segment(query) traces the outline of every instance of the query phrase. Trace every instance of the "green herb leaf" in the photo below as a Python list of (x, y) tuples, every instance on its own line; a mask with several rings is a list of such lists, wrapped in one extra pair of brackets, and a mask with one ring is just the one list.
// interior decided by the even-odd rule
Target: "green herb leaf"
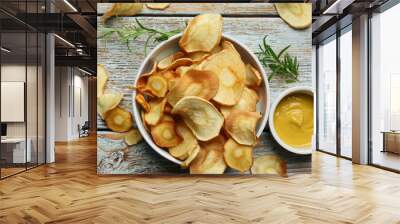
[(273, 77), (278, 76), (284, 79), (286, 83), (293, 83), (298, 81), (299, 71), (298, 73), (299, 64), (297, 60), (297, 57), (293, 57), (288, 54), (287, 51), (291, 45), (289, 45), (282, 49), (277, 55), (271, 47), (267, 42), (267, 36), (265, 36), (261, 44), (259, 45), (260, 51), (255, 53), (259, 59), (264, 66), (270, 68), (271, 72), (267, 80), (272, 80)]
[(130, 42), (135, 40), (140, 37), (145, 36), (144, 52), (146, 56), (149, 43), (155, 43), (164, 41), (177, 34), (183, 31), (178, 29), (169, 31), (162, 31), (148, 27), (144, 25), (136, 18), (136, 24), (129, 27), (113, 28), (103, 28), (102, 33), (99, 37), (99, 39), (103, 39), (107, 40), (112, 38), (113, 36), (117, 36), (122, 43), (127, 45), (128, 48), (131, 52)]

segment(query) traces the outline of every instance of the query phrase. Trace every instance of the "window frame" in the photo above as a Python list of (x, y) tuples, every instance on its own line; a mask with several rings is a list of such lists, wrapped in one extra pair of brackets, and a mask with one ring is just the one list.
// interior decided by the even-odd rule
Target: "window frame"
[(368, 45), (367, 64), (368, 68), (367, 69), (367, 80), (368, 84), (367, 88), (368, 96), (368, 112), (367, 110), (368, 116), (368, 146), (367, 159), (368, 165), (379, 168), (385, 170), (397, 173), (400, 173), (400, 170), (384, 166), (373, 162), (373, 143), (372, 120), (372, 89), (373, 91), (372, 84), (372, 70), (373, 72), (372, 63), (372, 53), (373, 55), (372, 44), (373, 39), (372, 30), (372, 20), (374, 14), (379, 14), (383, 13), (388, 10), (400, 3), (400, 0), (388, 0), (388, 1), (376, 8), (372, 9), (367, 12), (368, 13), (367, 28), (368, 26), (367, 35)]
[[(47, 46), (48, 42), (47, 37), (48, 33), (37, 29), (20, 20), (4, 9), (0, 5), (0, 12), (6, 14), (16, 21), (22, 24), (24, 28), (20, 33), (25, 35), (25, 54), (24, 58), (25, 62), (25, 84), (24, 111), (25, 133), (24, 137), (25, 141), (25, 164), (24, 169), (14, 173), (5, 176), (2, 172), (2, 168), (0, 165), (0, 181), (38, 167), (47, 164), (47, 91)], [(28, 67), (28, 33), (35, 35), (36, 33), (36, 50), (36, 59), (34, 62), (36, 69), (35, 73), (36, 75), (36, 123), (36, 136), (32, 137), (37, 139), (36, 152), (36, 161), (28, 167), (27, 151), (28, 143), (27, 145), (28, 133), (27, 99)], [(44, 126), (42, 152), (45, 152), (42, 156), (43, 162), (39, 162), (39, 145), (38, 141), (39, 137), (39, 97), (39, 85), (38, 78), (39, 72), (38, 68), (39, 64), (39, 34), (42, 34), (41, 44), (44, 49), (41, 49), (42, 55), (42, 60), (44, 60), (43, 66), (41, 71), (43, 88), (42, 96), (45, 96), (42, 100), (43, 105), (40, 106), (44, 108), (44, 115), (40, 119)], [(0, 83), (1, 81), (1, 69), (3, 65), (2, 55), (0, 52)], [(0, 47), (2, 44), (2, 34), (9, 32), (1, 30), (0, 33)], [(38, 12), (39, 8), (38, 7), (39, 1), (34, 1), (36, 4), (36, 11)], [(25, 17), (27, 14), (27, 6), (25, 3)], [(0, 159), (1, 157), (2, 148), (0, 143)], [(47, 12), (47, 6), (44, 12)], [(23, 1), (21, 2), (27, 3), (27, 1)]]
[(328, 37), (320, 41), (316, 45), (316, 93), (318, 94), (320, 86), (319, 85), (319, 76), (320, 78), (319, 69), (319, 58), (320, 58), (318, 49), (323, 42), (325, 44), (331, 41), (336, 41), (336, 62), (335, 60), (336, 66), (336, 153), (329, 152), (325, 150), (320, 148), (319, 139), (319, 129), (320, 131), (319, 122), (319, 101), (317, 95), (316, 110), (316, 150), (325, 153), (341, 158), (352, 161), (352, 158), (342, 155), (341, 150), (341, 119), (340, 114), (341, 110), (340, 106), (341, 102), (340, 91), (341, 72), (341, 68), (340, 59), (341, 61), (340, 52), (340, 40), (341, 36), (348, 32), (351, 32), (352, 28), (352, 23), (348, 23), (344, 28), (338, 29), (335, 33)]

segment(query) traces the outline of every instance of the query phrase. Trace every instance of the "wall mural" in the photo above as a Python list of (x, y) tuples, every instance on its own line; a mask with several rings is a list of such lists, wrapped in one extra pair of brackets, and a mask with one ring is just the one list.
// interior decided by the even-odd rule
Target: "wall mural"
[(98, 43), (97, 92), (98, 125), (97, 174), (270, 174), (284, 176), (311, 171), (311, 155), (314, 139), (314, 99), (311, 69), (311, 3), (257, 3), (253, 4), (239, 3), (98, 3)]

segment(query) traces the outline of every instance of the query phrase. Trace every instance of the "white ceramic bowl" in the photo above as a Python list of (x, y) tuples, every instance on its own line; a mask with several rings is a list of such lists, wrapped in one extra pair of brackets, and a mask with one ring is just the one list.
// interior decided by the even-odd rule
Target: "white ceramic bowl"
[[(266, 125), (268, 120), (270, 104), (270, 96), (268, 79), (262, 65), (258, 60), (255, 54), (254, 54), (245, 46), (238, 41), (227, 35), (223, 34), (222, 39), (232, 42), (235, 47), (240, 54), (244, 62), (253, 65), (261, 74), (263, 78), (263, 81), (259, 89), (260, 102), (257, 105), (257, 111), (262, 113), (262, 117), (257, 126), (257, 136), (260, 136)], [(178, 34), (163, 42), (153, 49), (144, 60), (139, 69), (135, 82), (135, 87), (140, 75), (150, 71), (154, 63), (180, 50), (178, 44), (178, 42), (182, 34)], [(167, 150), (161, 148), (154, 143), (152, 139), (151, 134), (146, 131), (142, 122), (141, 115), (141, 108), (135, 100), (136, 95), (136, 91), (134, 91), (132, 100), (133, 110), (133, 115), (138, 128), (146, 142), (158, 153), (165, 158), (175, 163), (180, 165), (182, 162), (169, 154)]]
[(286, 90), (282, 93), (279, 96), (275, 101), (271, 108), (269, 123), (270, 130), (275, 140), (284, 148), (289, 151), (297, 154), (301, 154), (305, 155), (310, 154), (312, 153), (313, 137), (312, 138), (312, 142), (309, 147), (305, 148), (299, 148), (293, 147), (287, 144), (280, 138), (275, 129), (274, 124), (274, 115), (276, 108), (283, 98), (284, 98), (289, 95), (296, 93), (304, 93), (310, 95), (314, 98), (314, 93), (312, 88), (310, 87), (294, 87)]

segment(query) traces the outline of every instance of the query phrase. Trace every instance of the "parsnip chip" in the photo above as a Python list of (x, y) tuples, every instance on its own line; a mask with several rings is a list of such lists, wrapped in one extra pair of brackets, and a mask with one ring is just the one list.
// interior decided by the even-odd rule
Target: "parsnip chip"
[[(174, 85), (177, 81), (179, 79), (179, 75), (175, 72), (171, 70), (165, 70), (160, 74), (167, 79), (168, 89), (168, 91), (172, 89)], [(179, 68), (181, 68), (180, 66)]]
[(166, 122), (175, 122), (174, 118), (172, 116), (165, 114), (164, 113), (159, 122), (159, 123)]
[(172, 107), (168, 104), (166, 104), (164, 109), (164, 113), (170, 114), (172, 110)]
[(231, 168), (237, 170), (241, 172), (245, 172), (251, 168), (253, 162), (252, 147), (248, 146), (240, 145), (232, 139), (230, 139), (225, 143), (224, 148), (224, 158), (227, 165)]
[(226, 164), (224, 160), (224, 147), (225, 141), (221, 135), (209, 141), (200, 143), (201, 148), (199, 153), (194, 160), (190, 165), (190, 174), (223, 174), (226, 168)]
[(123, 95), (122, 93), (114, 92), (110, 93), (107, 93), (102, 95), (98, 98), (97, 105), (97, 111), (100, 116), (100, 117), (104, 119), (104, 114), (109, 111), (113, 109), (118, 106), (122, 99)]
[(132, 129), (127, 133), (126, 134), (124, 138), (125, 142), (129, 147), (136, 144), (142, 140), (142, 137), (138, 129)]
[(275, 7), (280, 17), (290, 26), (295, 29), (303, 29), (307, 28), (311, 25), (312, 21), (312, 4), (310, 3), (275, 3)]
[(169, 66), (164, 69), (165, 70), (173, 70), (181, 66), (189, 66), (193, 64), (194, 63), (192, 59), (190, 58), (180, 58), (172, 62)]
[(166, 94), (168, 90), (168, 80), (164, 77), (160, 75), (153, 75), (149, 77), (147, 81), (146, 86), (143, 90), (143, 92), (149, 92), (153, 95), (157, 97), (165, 97)]
[(130, 130), (133, 124), (133, 121), (132, 116), (130, 112), (120, 107), (115, 107), (115, 108), (109, 111), (104, 114), (104, 117), (107, 127), (116, 132), (125, 132)]
[(203, 141), (199, 143), (202, 149), (209, 150), (219, 151), (223, 152), (224, 150), (224, 145), (226, 141), (226, 138), (222, 135), (218, 135), (218, 136), (208, 141)]
[(191, 162), (190, 169), (190, 174), (223, 174), (226, 168), (226, 164), (224, 160), (223, 153), (218, 151), (212, 150), (206, 150), (200, 149), (200, 151), (195, 160)]
[(194, 136), (192, 132), (184, 123), (185, 122), (180, 122), (178, 123), (177, 124), (176, 130), (177, 134), (184, 140), (181, 143), (174, 147), (169, 148), (169, 153), (176, 158), (185, 159), (189, 156), (189, 154), (193, 148), (195, 148), (198, 144), (196, 137)]
[(196, 157), (199, 153), (201, 149), (199, 145), (198, 145), (190, 151), (188, 157), (181, 163), (181, 167), (183, 168), (187, 168)]
[(167, 102), (173, 106), (182, 98), (186, 96), (197, 96), (202, 98), (206, 100), (209, 100), (214, 97), (217, 93), (219, 85), (218, 84), (218, 79), (214, 73), (209, 71), (204, 71), (191, 69), (183, 76), (179, 80), (170, 91), (167, 96)]
[(163, 115), (164, 110), (166, 102), (166, 98), (162, 98), (164, 99), (160, 99), (154, 100), (149, 102), (150, 108), (150, 110), (147, 114), (146, 112), (144, 118), (146, 123), (149, 125), (156, 125), (160, 120)]
[(168, 80), (168, 91), (171, 91), (175, 86), (178, 82), (179, 80), (179, 78), (176, 78)]
[(157, 68), (161, 70), (163, 70), (169, 67), (172, 63), (178, 59), (182, 58), (186, 55), (182, 52), (179, 51), (175, 53), (164, 58), (157, 64)]
[(155, 143), (156, 144), (161, 147), (173, 147), (179, 144), (182, 140), (177, 134), (175, 131), (175, 123), (173, 122), (163, 122), (151, 127), (151, 134), (153, 139)]
[(254, 159), (254, 162), (251, 169), (252, 174), (277, 174), (281, 176), (287, 176), (287, 171), (286, 162), (276, 155), (266, 155)]
[(171, 70), (166, 70), (164, 71), (160, 74), (168, 80), (174, 79), (179, 77), (179, 75), (173, 71)]
[(143, 6), (143, 3), (114, 3), (111, 8), (111, 9), (106, 12), (101, 18), (102, 21), (105, 22), (110, 18), (114, 16), (130, 16), (134, 15), (138, 13), (142, 10)]
[(157, 70), (157, 63), (154, 63), (152, 69), (147, 73), (142, 74), (139, 78), (136, 85), (136, 89), (139, 91), (143, 91), (145, 89), (148, 78), (152, 75), (156, 74)]
[(222, 49), (223, 48), (219, 45), (218, 45), (212, 49), (210, 53), (210, 55), (216, 54), (217, 53), (221, 51)]
[(224, 119), (221, 113), (216, 109), (214, 105), (207, 101), (199, 97), (195, 96), (186, 96), (177, 102), (175, 106), (173, 107), (172, 114), (176, 114), (180, 115), (185, 123), (191, 130), (198, 140), (203, 141), (207, 141), (219, 135), (219, 133), (224, 122)]
[(252, 65), (248, 64), (246, 64), (246, 74), (245, 85), (251, 88), (255, 88), (259, 87), (262, 81), (262, 78), (260, 74)]
[(217, 94), (213, 98), (213, 100), (222, 105), (232, 106), (232, 105), (236, 104), (239, 100), (245, 85), (245, 66), (239, 54), (230, 42), (223, 41), (224, 46), (223, 50), (205, 59), (199, 66), (201, 70), (205, 70), (214, 72), (218, 76), (219, 82), (219, 88)]
[(193, 52), (188, 54), (189, 58), (191, 58), (195, 63), (200, 62), (202, 61), (210, 55), (210, 53), (204, 52)]
[(150, 110), (150, 106), (142, 94), (138, 93), (135, 98), (136, 102), (139, 103), (145, 112), (149, 112)]
[(176, 158), (183, 161), (187, 159), (188, 158), (190, 153), (191, 153), (191, 149), (189, 152), (178, 157)]
[(231, 50), (231, 49), (235, 50), (235, 53), (240, 56), (240, 55), (236, 50), (236, 49), (232, 43), (229, 41), (225, 40), (221, 42), (221, 47), (223, 51), (223, 49), (227, 49)]
[(168, 90), (170, 91), (175, 87), (178, 82), (180, 78), (176, 78), (168, 80)]
[(218, 45), (221, 39), (222, 34), (223, 22), (222, 16), (218, 14), (202, 14), (195, 17), (190, 21), (188, 25), (184, 31), (183, 35), (179, 42), (179, 46), (187, 53), (201, 51), (206, 52), (210, 52), (214, 47)]
[(227, 118), (232, 110), (240, 110), (244, 111), (255, 112), (256, 110), (256, 106), (259, 99), (259, 97), (255, 90), (245, 87), (238, 103), (233, 106), (220, 106), (220, 110), (226, 119)]
[(146, 3), (146, 7), (150, 9), (157, 10), (163, 10), (169, 7), (170, 4), (168, 3)]
[(225, 129), (230, 136), (237, 142), (242, 145), (253, 146), (257, 143), (256, 128), (257, 123), (261, 116), (260, 112), (252, 112), (236, 110), (232, 110), (230, 114), (225, 120)]
[(145, 121), (145, 113), (142, 109), (141, 114), (141, 119), (144, 127), (146, 131), (150, 132), (150, 129), (148, 125)]
[(183, 77), (186, 73), (188, 71), (192, 69), (196, 69), (199, 70), (199, 64), (197, 63), (195, 63), (189, 66), (183, 66), (177, 67), (175, 71), (178, 76), (179, 77)]
[(193, 65), (189, 66), (181, 66), (176, 69), (176, 74), (180, 77), (182, 77), (187, 71), (191, 69)]
[(97, 98), (101, 97), (103, 95), (105, 86), (109, 76), (107, 71), (104, 66), (105, 65), (97, 64)]

